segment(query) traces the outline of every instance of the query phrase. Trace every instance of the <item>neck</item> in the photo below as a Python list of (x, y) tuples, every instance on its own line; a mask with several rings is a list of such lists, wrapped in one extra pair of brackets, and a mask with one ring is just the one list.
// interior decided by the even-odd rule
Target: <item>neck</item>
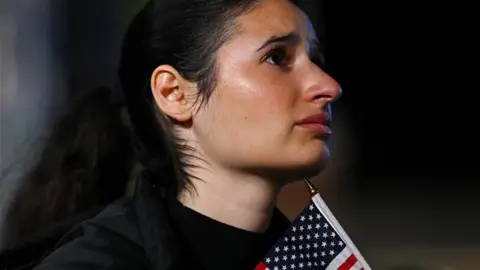
[(208, 171), (195, 172), (195, 176), (202, 180), (192, 179), (195, 190), (193, 192), (183, 191), (178, 198), (182, 204), (202, 214), (225, 224), (248, 231), (257, 232), (262, 232), (268, 228), (275, 205), (280, 186), (274, 182), (254, 176), (227, 172), (220, 172), (215, 169), (215, 173)]

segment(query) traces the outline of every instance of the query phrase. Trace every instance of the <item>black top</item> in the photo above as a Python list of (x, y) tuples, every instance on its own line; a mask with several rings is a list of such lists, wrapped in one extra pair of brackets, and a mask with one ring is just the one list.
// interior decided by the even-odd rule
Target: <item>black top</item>
[(212, 219), (184, 206), (175, 199), (169, 201), (170, 214), (176, 233), (184, 244), (184, 249), (189, 255), (195, 263), (195, 265), (201, 265), (203, 269), (213, 270), (236, 269), (252, 269), (256, 266), (271, 247), (281, 235), (286, 226), (288, 225), (278, 211), (275, 211), (271, 226), (263, 233), (250, 232), (230, 226)]
[[(3, 266), (4, 261), (0, 262), (1, 269), (29, 269), (38, 264), (35, 270), (58, 270), (62, 269), (87, 270), (130, 270), (135, 269), (176, 270), (197, 270), (234, 269), (252, 270), (289, 225), (289, 221), (277, 210), (266, 233), (256, 233), (248, 232), (222, 224), (185, 207), (175, 200), (168, 199), (166, 188), (156, 186), (145, 173), (137, 182), (135, 195), (131, 198), (125, 198), (107, 207), (99, 214), (80, 223), (60, 240), (53, 249), (42, 247), (41, 254), (45, 259), (39, 263), (42, 258), (23, 258), (18, 265)], [(6, 258), (12, 259), (25, 256), (28, 249), (22, 249)], [(43, 246), (38, 243), (32, 247)]]

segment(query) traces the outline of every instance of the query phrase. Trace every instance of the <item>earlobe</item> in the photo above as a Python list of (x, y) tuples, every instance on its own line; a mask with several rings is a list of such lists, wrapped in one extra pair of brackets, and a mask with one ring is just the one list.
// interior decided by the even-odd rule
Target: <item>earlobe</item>
[(162, 112), (169, 117), (181, 122), (189, 121), (192, 116), (190, 103), (186, 98), (187, 85), (184, 80), (180, 75), (173, 67), (167, 65), (163, 65), (156, 68), (152, 74), (151, 79), (151, 90), (157, 106), (160, 110)]

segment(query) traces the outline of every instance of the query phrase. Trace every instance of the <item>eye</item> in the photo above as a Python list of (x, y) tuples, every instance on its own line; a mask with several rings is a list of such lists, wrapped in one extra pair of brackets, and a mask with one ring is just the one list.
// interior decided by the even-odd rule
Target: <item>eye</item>
[(264, 61), (268, 62), (270, 64), (278, 66), (287, 66), (288, 64), (287, 50), (285, 48), (280, 47), (276, 48), (275, 48), (268, 52), (266, 56), (264, 57)]

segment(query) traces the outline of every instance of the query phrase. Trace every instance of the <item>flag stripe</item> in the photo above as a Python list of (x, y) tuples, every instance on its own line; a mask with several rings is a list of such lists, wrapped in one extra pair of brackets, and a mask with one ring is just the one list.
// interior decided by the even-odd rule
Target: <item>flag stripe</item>
[(344, 248), (333, 260), (328, 266), (326, 269), (327, 270), (338, 270), (340, 266), (342, 266), (345, 261), (348, 260), (349, 257), (353, 255), (350, 249), (348, 248)]
[(266, 270), (267, 268), (267, 266), (262, 262), (260, 262), (255, 268), (255, 270)]
[(343, 264), (338, 267), (338, 270), (350, 270), (353, 265), (356, 265), (354, 264), (358, 262), (357, 261), (356, 257), (352, 254), (343, 262)]
[(360, 261), (358, 261), (349, 269), (354, 270), (363, 270), (363, 268)]
[(365, 260), (357, 248), (347, 234), (331, 212), (321, 197), (319, 193), (312, 197), (312, 201), (315, 206), (321, 213), (329, 223), (333, 226), (340, 237), (346, 244), (350, 248), (352, 253), (356, 256), (357, 260), (361, 263), (362, 266), (368, 270), (371, 270), (371, 268)]
[(324, 204), (320, 196), (321, 195), (317, 193), (316, 195), (312, 197), (312, 201), (313, 203), (316, 207), (322, 214), (322, 215), (330, 224), (334, 225), (334, 224), (331, 219), (329, 215), (324, 212), (323, 209), (322, 205)]

